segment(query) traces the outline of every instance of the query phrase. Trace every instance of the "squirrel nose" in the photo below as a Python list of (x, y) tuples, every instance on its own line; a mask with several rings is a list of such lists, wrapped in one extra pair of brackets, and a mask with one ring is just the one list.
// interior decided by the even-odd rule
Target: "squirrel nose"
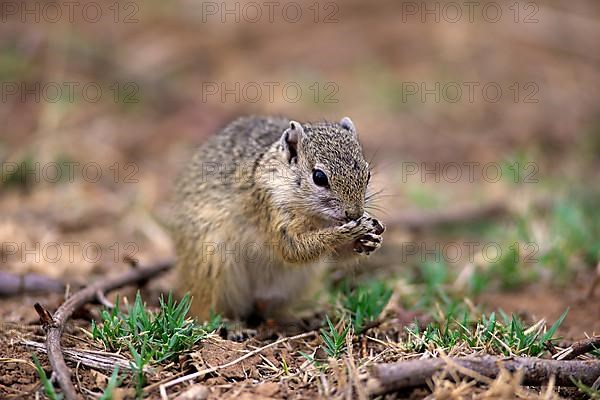
[(357, 211), (346, 211), (345, 214), (347, 221), (356, 220), (362, 216), (362, 213), (361, 213)]

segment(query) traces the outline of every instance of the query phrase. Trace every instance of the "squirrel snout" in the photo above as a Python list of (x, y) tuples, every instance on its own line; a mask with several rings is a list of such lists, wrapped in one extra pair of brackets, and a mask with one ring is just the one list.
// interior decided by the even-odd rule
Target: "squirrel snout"
[(363, 211), (361, 210), (355, 209), (357, 210), (349, 210), (345, 211), (346, 220), (349, 222), (350, 221), (359, 219), (363, 214)]

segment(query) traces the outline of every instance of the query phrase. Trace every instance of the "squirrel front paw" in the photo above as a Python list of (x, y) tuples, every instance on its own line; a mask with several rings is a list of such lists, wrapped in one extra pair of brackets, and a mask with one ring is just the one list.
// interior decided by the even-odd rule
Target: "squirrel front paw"
[(381, 235), (377, 235), (368, 233), (363, 236), (355, 241), (354, 246), (354, 251), (360, 254), (364, 253), (364, 254), (368, 255), (372, 252), (376, 250), (381, 246), (383, 239)]
[(371, 217), (366, 214), (359, 218), (360, 219), (350, 221), (339, 227), (340, 231), (345, 235), (346, 235), (350, 238), (358, 238), (368, 233), (372, 233), (376, 235), (381, 235), (385, 230), (384, 225), (380, 223), (377, 219)]
[(376, 235), (382, 235), (385, 230), (385, 226), (378, 220), (372, 217), (368, 216), (364, 216), (365, 220), (364, 224), (368, 226), (369, 226), (369, 233), (373, 233)]
[(383, 240), (381, 235), (385, 231), (385, 227), (378, 220), (367, 215), (364, 215), (357, 220), (351, 221), (341, 226), (340, 228), (344, 234), (351, 240), (354, 252), (363, 253), (368, 255), (379, 248)]
[(368, 232), (367, 227), (361, 223), (362, 217), (358, 219), (350, 221), (338, 227), (339, 231), (343, 236), (349, 238), (347, 239), (352, 239), (357, 238), (364, 234)]
[(365, 216), (360, 219), (363, 219), (362, 224), (368, 228), (367, 232), (359, 237), (354, 244), (354, 251), (360, 254), (364, 253), (367, 255), (381, 247), (383, 239), (381, 235), (385, 230), (385, 226), (376, 219), (368, 216)]

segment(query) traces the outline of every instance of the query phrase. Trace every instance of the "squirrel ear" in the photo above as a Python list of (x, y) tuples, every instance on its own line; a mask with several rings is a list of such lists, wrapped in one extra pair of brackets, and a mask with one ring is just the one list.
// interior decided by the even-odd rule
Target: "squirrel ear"
[(353, 134), (356, 135), (356, 129), (352, 121), (349, 117), (345, 117), (341, 119), (340, 124), (343, 128), (347, 130)]
[(286, 154), (287, 161), (291, 163), (296, 161), (297, 155), (297, 149), (300, 136), (304, 134), (303, 128), (301, 124), (293, 120), (289, 122), (289, 126), (284, 132), (280, 140), (282, 148)]

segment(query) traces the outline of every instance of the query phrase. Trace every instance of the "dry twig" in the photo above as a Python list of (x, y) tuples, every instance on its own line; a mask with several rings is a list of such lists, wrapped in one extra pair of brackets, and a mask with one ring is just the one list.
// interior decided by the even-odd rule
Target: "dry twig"
[[(540, 386), (548, 382), (551, 376), (555, 376), (555, 384), (561, 386), (574, 386), (572, 379), (578, 380), (587, 385), (592, 385), (600, 375), (600, 361), (583, 361), (579, 360), (563, 361), (550, 360), (531, 357), (520, 357), (502, 358), (491, 356), (475, 357), (449, 358), (452, 363), (461, 367), (457, 371), (460, 375), (465, 376), (465, 369), (484, 377), (495, 378), (503, 369), (512, 373), (522, 369), (524, 385)], [(374, 367), (373, 376), (367, 383), (367, 389), (370, 395), (379, 395), (411, 387), (416, 387), (425, 385), (428, 379), (448, 368), (448, 360), (436, 358), (413, 360), (389, 364), (381, 364)]]
[(59, 293), (63, 291), (65, 286), (64, 283), (46, 276), (37, 274), (30, 274), (20, 275), (7, 272), (0, 272), (0, 296), (9, 296), (20, 295), (26, 293)]
[(570, 360), (574, 359), (579, 356), (587, 353), (592, 351), (600, 349), (600, 336), (593, 336), (595, 337), (588, 338), (578, 341), (574, 343), (569, 347), (559, 352), (553, 357), (557, 360)]
[[(132, 363), (126, 358), (117, 354), (104, 353), (107, 355), (103, 355), (99, 352), (85, 351), (81, 351), (70, 349), (63, 349), (63, 353), (66, 359), (75, 363), (80, 363), (85, 366), (108, 373), (112, 373), (116, 365), (121, 370), (132, 370)], [(34, 348), (39, 351), (46, 353), (48, 352), (44, 344), (28, 340), (23, 340), (21, 343), (26, 346)], [(149, 372), (151, 368), (145, 367), (145, 372)]]

